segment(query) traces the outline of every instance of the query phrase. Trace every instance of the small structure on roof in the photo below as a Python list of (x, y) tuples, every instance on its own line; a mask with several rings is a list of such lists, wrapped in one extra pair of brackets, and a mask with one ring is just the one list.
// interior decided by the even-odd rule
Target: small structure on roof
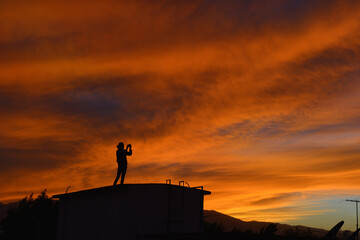
[(146, 238), (146, 236), (157, 235), (187, 233), (199, 233), (202, 231), (203, 201), (204, 195), (212, 194), (199, 187), (192, 188), (184, 186), (184, 182), (180, 182), (179, 185), (172, 185), (169, 180), (166, 184), (126, 184), (99, 188), (63, 194), (54, 195), (53, 198), (57, 198), (60, 200), (59, 211), (58, 234), (58, 240), (99, 239), (126, 239), (133, 240)]

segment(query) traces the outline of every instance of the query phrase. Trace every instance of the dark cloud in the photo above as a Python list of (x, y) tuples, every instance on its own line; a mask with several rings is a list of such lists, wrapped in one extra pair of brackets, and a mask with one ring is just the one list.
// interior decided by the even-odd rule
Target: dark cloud
[[(160, 1), (150, 6), (144, 2), (122, 3), (109, 1), (100, 6), (94, 1), (86, 2), (87, 7), (82, 6), (86, 3), (81, 1), (68, 4), (56, 2), (39, 5), (33, 4), (34, 18), (24, 24), (22, 32), (13, 33), (13, 29), (7, 27), (12, 24), (8, 22), (2, 27), (7, 30), (0, 44), (0, 49), (2, 53), (1, 62), (38, 59), (61, 59), (66, 57), (89, 56), (101, 56), (106, 57), (110, 52), (126, 53), (159, 50), (167, 50), (186, 45), (198, 46), (205, 42), (223, 40), (240, 35), (244, 39), (251, 41), (254, 37), (271, 34), (296, 33), (301, 29), (306, 29), (313, 19), (320, 18), (322, 21), (324, 9), (332, 14), (328, 22), (333, 22), (342, 17), (336, 10), (339, 4), (335, 1), (302, 2), (296, 1), (249, 1), (195, 1), (183, 3), (165, 1)], [(50, 13), (38, 11), (43, 7), (59, 9), (59, 13), (55, 15)], [(26, 18), (20, 15), (22, 8), (17, 15), (11, 17), (16, 22), (23, 22)], [(27, 2), (23, 2), (24, 8), (31, 13), (31, 8), (26, 8)], [(15, 7), (4, 3), (4, 9)], [(147, 9), (140, 16), (137, 11)], [(61, 14), (61, 9), (67, 9), (66, 14)], [(86, 10), (90, 12), (97, 9), (97, 13), (89, 14)], [(353, 5), (357, 5), (356, 1), (347, 1)], [(109, 11), (104, 15), (102, 11)], [(125, 13), (124, 9), (129, 9)]]
[(254, 211), (248, 212), (232, 212), (229, 214), (234, 215), (245, 215), (252, 214), (257, 215), (258, 213), (262, 214), (261, 213), (271, 214), (273, 212), (287, 213), (290, 214), (297, 210), (299, 210), (299, 206), (289, 206), (285, 207), (276, 207), (272, 208), (260, 209)]
[(269, 198), (264, 198), (251, 202), (252, 205), (259, 205), (257, 206), (270, 205), (283, 204), (287, 201), (288, 201), (301, 198), (302, 194), (299, 192), (293, 192), (291, 193), (281, 193)]
[[(312, 176), (305, 177), (290, 173), (287, 174), (283, 173), (279, 174), (277, 170), (269, 171), (261, 167), (253, 169), (240, 168), (232, 167), (228, 165), (225, 167), (216, 162), (204, 164), (205, 163), (184, 163), (174, 162), (169, 164), (160, 164), (156, 163), (136, 165), (132, 167), (131, 173), (134, 178), (147, 176), (156, 176), (159, 174), (162, 176), (171, 176), (178, 179), (192, 181), (207, 181), (220, 186), (233, 183), (234, 182), (241, 182), (241, 186), (248, 187), (261, 185), (263, 187), (272, 187), (276, 188), (277, 186), (286, 184), (287, 186), (300, 187), (300, 188), (309, 186), (318, 182), (318, 177)], [(289, 197), (295, 197), (296, 193), (286, 193), (273, 197), (273, 201), (275, 202), (278, 196), (279, 200)], [(271, 201), (272, 198), (268, 200)]]
[[(33, 93), (20, 88), (10, 87), (3, 89), (0, 100), (4, 104), (0, 106), (0, 112), (8, 114), (23, 112), (29, 116), (56, 116), (65, 121), (67, 127), (72, 125), (68, 121), (81, 122), (85, 133), (94, 137), (108, 138), (123, 135), (136, 138), (140, 137), (145, 138), (169, 134), (180, 125), (184, 125), (190, 112), (195, 115), (198, 108), (201, 108), (204, 96), (209, 88), (215, 84), (213, 74), (205, 73), (197, 74), (199, 87), (189, 86), (175, 79), (172, 83), (172, 77), (167, 78), (163, 76), (151, 75), (110, 77), (104, 76), (95, 78), (91, 76), (72, 80), (71, 87), (49, 92)], [(160, 84), (155, 78), (161, 79)], [(166, 83), (161, 81), (171, 81)], [(86, 137), (78, 136), (83, 139)], [(109, 137), (109, 128), (111, 132)]]
[(49, 170), (63, 167), (74, 162), (79, 153), (85, 149), (82, 143), (77, 141), (57, 141), (53, 139), (44, 139), (40, 141), (19, 141), (18, 144), (10, 148), (0, 148), (0, 171), (4, 173), (5, 172), (17, 170), (18, 171), (28, 171), (32, 172)]
[[(320, 148), (311, 150), (307, 150), (308, 154), (311, 152), (312, 157), (320, 159), (321, 160), (307, 163), (309, 164), (304, 165), (305, 171), (315, 173), (339, 173), (343, 172), (344, 173), (349, 172), (350, 176), (352, 171), (358, 169), (360, 165), (358, 160), (360, 156), (360, 149), (356, 146), (352, 147), (348, 146), (346, 147), (335, 147), (331, 149), (327, 148)], [(303, 170), (303, 167), (299, 168)]]

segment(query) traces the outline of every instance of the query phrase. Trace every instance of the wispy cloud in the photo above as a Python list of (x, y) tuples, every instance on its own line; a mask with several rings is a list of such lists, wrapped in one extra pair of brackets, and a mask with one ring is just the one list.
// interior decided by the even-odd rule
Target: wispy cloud
[(214, 193), (207, 201), (207, 207), (225, 211), (231, 207), (246, 204), (248, 213), (270, 204), (273, 214), (283, 211), (276, 204), (290, 212), (280, 219), (289, 219), (290, 213), (294, 216), (318, 214), (317, 210), (294, 209), (291, 204), (294, 199), (304, 203), (310, 200), (300, 197), (312, 191), (329, 191), (340, 189), (350, 192), (358, 191), (360, 182), (352, 180), (358, 175), (360, 103), (358, 99), (360, 92), (359, 18), (360, 4), (356, 1), (321, 1), (311, 2), (289, 1), (193, 1), (189, 2), (161, 1), (152, 4), (142, 1), (79, 1), (73, 3), (34, 1), (2, 1), (0, 9), (0, 122), (0, 200), (21, 197), (30, 191), (41, 190), (46, 187), (55, 192), (72, 185), (73, 190), (110, 184), (115, 173), (115, 147), (118, 141), (132, 142), (134, 154), (129, 160), (128, 182), (164, 182), (167, 178), (186, 180), (192, 185), (204, 185)]

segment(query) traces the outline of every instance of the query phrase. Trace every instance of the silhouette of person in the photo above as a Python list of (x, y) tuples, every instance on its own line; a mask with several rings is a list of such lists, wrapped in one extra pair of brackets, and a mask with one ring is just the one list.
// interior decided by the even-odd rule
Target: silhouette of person
[(116, 185), (118, 180), (121, 174), (121, 184), (125, 183), (124, 182), (125, 175), (127, 170), (127, 157), (125, 156), (131, 156), (132, 154), (132, 148), (131, 144), (128, 144), (125, 150), (124, 148), (124, 144), (123, 142), (119, 142), (119, 143), (117, 146), (118, 150), (116, 152), (117, 161), (118, 165), (117, 175), (115, 180), (114, 182), (114, 186)]

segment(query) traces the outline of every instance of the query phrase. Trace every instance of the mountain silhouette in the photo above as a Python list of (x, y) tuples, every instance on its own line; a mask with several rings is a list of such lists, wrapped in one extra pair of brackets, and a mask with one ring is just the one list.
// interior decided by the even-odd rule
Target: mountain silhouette
[[(270, 222), (265, 222), (251, 221), (247, 222), (213, 210), (204, 210), (204, 220), (209, 223), (213, 223), (215, 222), (223, 225), (225, 231), (231, 231), (235, 229), (239, 229), (243, 232), (247, 230), (250, 230), (255, 233), (259, 233), (261, 229), (272, 223)], [(277, 223), (277, 230), (276, 235), (285, 235), (289, 231), (298, 231), (304, 233), (307, 231), (311, 232), (313, 236), (318, 237), (323, 237), (327, 234), (329, 230), (322, 229), (303, 226), (299, 225), (295, 226), (284, 224)], [(342, 236), (343, 232), (340, 230), (337, 236)], [(335, 221), (334, 225), (337, 222)]]
[(4, 218), (5, 218), (7, 214), (8, 204), (4, 204), (0, 202), (0, 221)]

